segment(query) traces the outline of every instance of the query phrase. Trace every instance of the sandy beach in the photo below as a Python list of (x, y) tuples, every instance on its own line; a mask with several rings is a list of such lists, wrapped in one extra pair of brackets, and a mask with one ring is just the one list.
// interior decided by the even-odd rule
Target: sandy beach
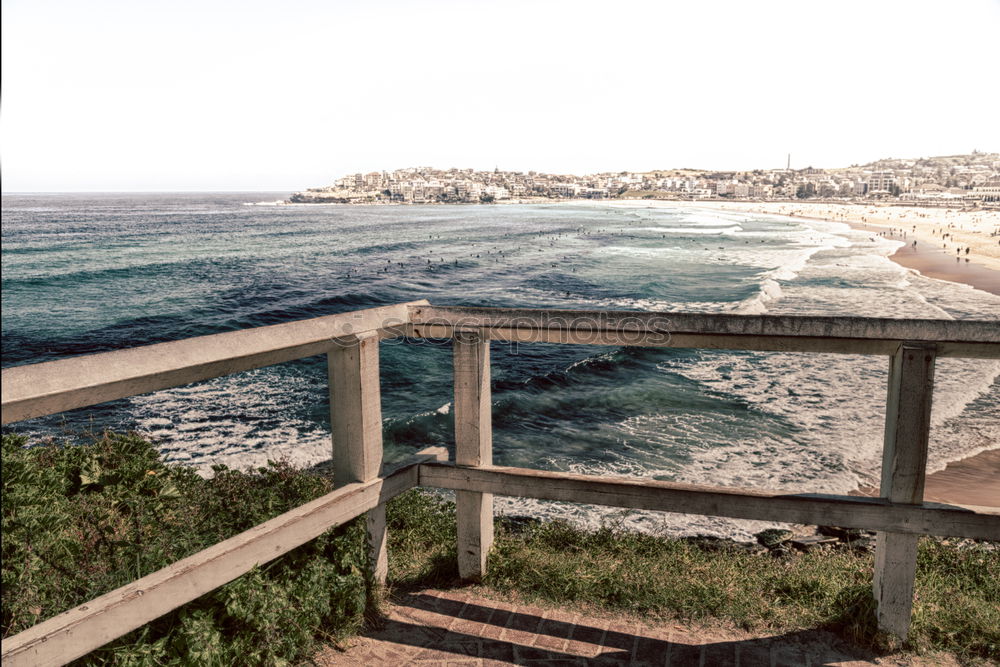
[[(994, 449), (948, 464), (945, 469), (929, 474), (926, 479), (924, 497), (924, 501), (947, 504), (970, 505), (1000, 508), (1000, 449)], [(862, 487), (856, 494), (874, 497), (878, 495), (878, 489), (873, 487)]]
[(916, 270), (925, 276), (962, 283), (1000, 295), (1000, 212), (994, 211), (907, 206), (782, 202), (711, 202), (684, 202), (685, 205), (726, 210), (764, 213), (848, 223), (856, 229), (873, 232), (906, 244), (890, 258), (904, 267)]
[(933, 473), (927, 477), (924, 497), (926, 501), (996, 507), (1000, 508), (1000, 448), (984, 452), (972, 457), (951, 463), (943, 470)]

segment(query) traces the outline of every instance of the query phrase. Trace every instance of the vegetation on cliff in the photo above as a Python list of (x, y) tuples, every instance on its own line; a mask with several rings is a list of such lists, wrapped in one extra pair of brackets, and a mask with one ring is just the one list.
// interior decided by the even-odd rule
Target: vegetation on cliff
[[(163, 465), (154, 446), (135, 436), (108, 435), (89, 446), (44, 446), (24, 448), (24, 438), (4, 434), (2, 467), (3, 561), (2, 621), (4, 638), (159, 569), (330, 491), (330, 483), (322, 477), (304, 474), (282, 463), (247, 473), (218, 468), (213, 479), (205, 480), (189, 469)], [(355, 631), (361, 624), (372, 590), (364, 575), (363, 527), (354, 522), (336, 529), (90, 654), (80, 661), (85, 664), (275, 664), (307, 657), (316, 639), (336, 637)]]

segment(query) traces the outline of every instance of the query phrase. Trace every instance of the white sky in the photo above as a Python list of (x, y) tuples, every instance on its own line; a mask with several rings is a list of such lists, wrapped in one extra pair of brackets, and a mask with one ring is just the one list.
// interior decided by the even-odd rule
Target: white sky
[(836, 167), (878, 159), (1000, 150), (1000, 0), (933, 1), (657, 2), (474, 2), (193, 1), (3, 0), (0, 136), (4, 191), (137, 190), (290, 190), (326, 184), (346, 173), (416, 166), (494, 168), (569, 173), (684, 167), (727, 169), (782, 167), (790, 151), (793, 167)]

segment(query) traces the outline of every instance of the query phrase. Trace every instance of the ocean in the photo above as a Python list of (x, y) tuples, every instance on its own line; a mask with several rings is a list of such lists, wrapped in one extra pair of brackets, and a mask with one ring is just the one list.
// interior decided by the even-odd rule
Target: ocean
[[(2, 331), (4, 367), (302, 319), (424, 298), (441, 305), (832, 315), (1000, 320), (1000, 298), (967, 286), (925, 278), (888, 260), (898, 243), (836, 223), (638, 202), (353, 207), (267, 205), (288, 193), (3, 195)], [(802, 492), (845, 493), (879, 480), (888, 360), (880, 357), (492, 343), (494, 458), (496, 464)], [(4, 430), (67, 441), (105, 429), (140, 431), (156, 442), (166, 460), (208, 471), (214, 463), (247, 468), (281, 457), (306, 466), (330, 457), (325, 359), (317, 357), (11, 425)], [(426, 446), (449, 444), (452, 437), (450, 343), (396, 339), (381, 345), (383, 417), (387, 460), (401, 459)], [(930, 470), (1000, 444), (1000, 361), (946, 359), (938, 361), (931, 435)], [(743, 536), (773, 524), (497, 498), (498, 511), (563, 518), (593, 527), (607, 521), (650, 533)]]

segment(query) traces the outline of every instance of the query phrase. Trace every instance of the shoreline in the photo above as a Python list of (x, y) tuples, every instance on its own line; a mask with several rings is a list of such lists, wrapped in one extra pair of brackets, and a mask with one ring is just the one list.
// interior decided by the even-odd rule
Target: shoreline
[[(1000, 448), (984, 451), (969, 457), (948, 463), (945, 469), (927, 474), (923, 501), (928, 502), (1000, 508)], [(857, 490), (857, 495), (876, 497), (880, 494), (876, 487), (863, 487)]]
[[(974, 288), (1000, 296), (1000, 271), (987, 267), (980, 263), (974, 263), (967, 257), (949, 254), (946, 250), (930, 246), (928, 242), (920, 243), (919, 237), (915, 240), (899, 233), (882, 231), (881, 236), (904, 243), (888, 259), (907, 269), (913, 270), (926, 277), (968, 285)], [(882, 228), (865, 223), (852, 222), (846, 222), (855, 230), (869, 232)]]
[[(916, 254), (922, 255), (919, 261), (926, 265), (938, 259), (931, 250), (940, 250), (941, 259), (949, 259), (932, 269), (943, 275), (965, 275), (964, 271), (956, 273), (954, 264), (968, 265), (991, 272), (1000, 281), (1000, 212), (980, 209), (930, 208), (926, 207), (796, 202), (711, 202), (685, 202), (680, 204), (699, 208), (771, 215), (794, 218), (844, 223), (859, 231), (876, 232), (887, 238), (898, 240), (912, 247), (913, 241), (917, 241)], [(924, 276), (929, 274), (916, 266), (908, 266), (904, 261), (914, 264), (918, 261), (907, 258), (907, 253), (898, 252), (889, 258), (905, 267), (919, 270)], [(965, 282), (962, 278), (944, 278), (953, 282)], [(961, 262), (955, 262), (956, 255), (960, 256)]]

